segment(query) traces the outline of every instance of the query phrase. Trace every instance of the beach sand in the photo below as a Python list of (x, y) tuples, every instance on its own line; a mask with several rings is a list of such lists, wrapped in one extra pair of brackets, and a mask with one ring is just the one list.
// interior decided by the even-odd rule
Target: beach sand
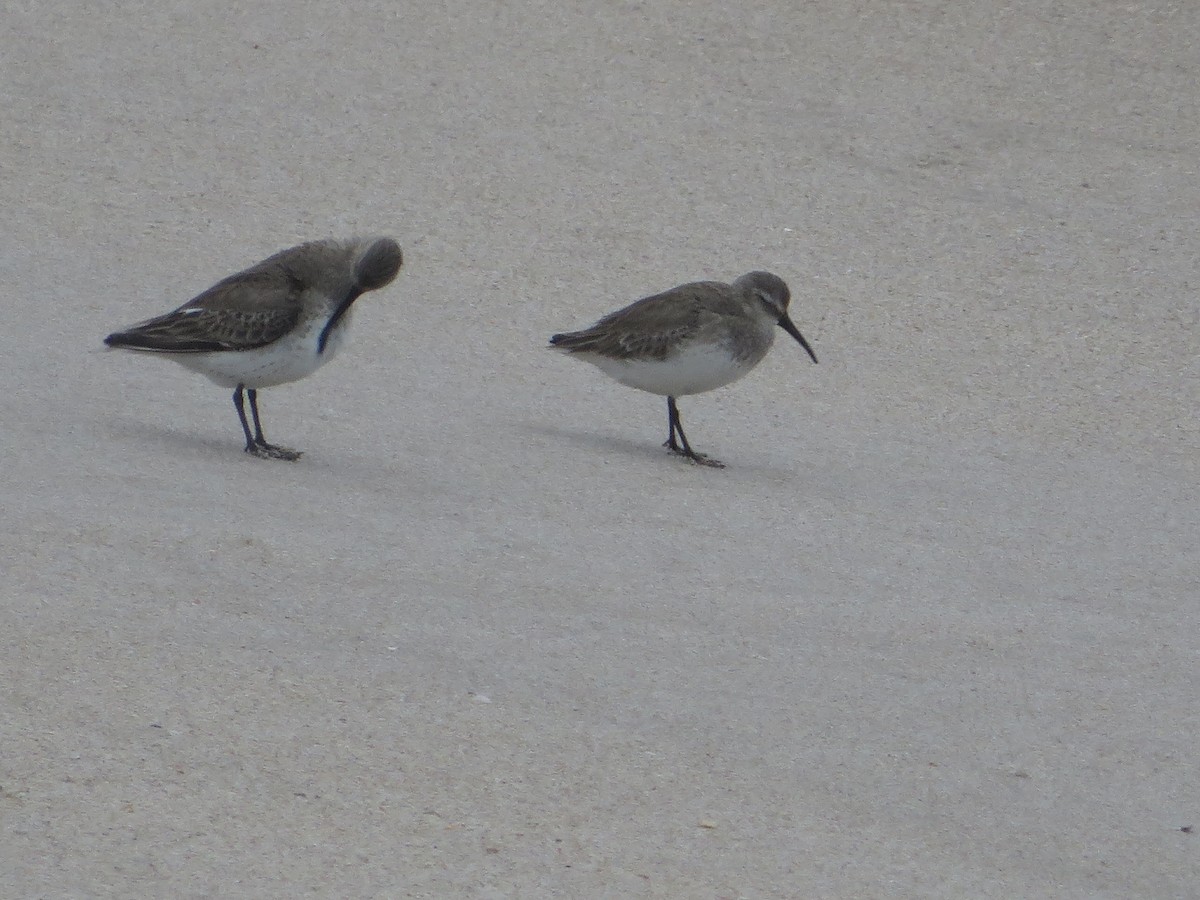
[[(1165, 4), (685, 2), (259, 4), (240, 10), (209, 0), (91, 9), (55, 0), (7, 8), (0, 64), (5, 123), (0, 155), (3, 372), (0, 490), (0, 894), (6, 897), (1187, 897), (1200, 885), (1197, 682), (1200, 630), (1200, 311), (1196, 245), (1200, 8)], [(170, 362), (103, 350), (105, 333), (175, 307), (223, 277), (303, 239), (388, 233), (403, 245), (406, 265), (393, 285), (359, 300), (348, 345), (314, 377), (260, 395), (268, 435), (306, 452), (297, 464), (248, 458), (228, 392)], [(728, 280), (758, 267), (784, 276), (818, 367), (783, 333), (765, 363), (738, 384), (681, 403), (691, 442), (729, 466), (708, 471), (666, 453), (666, 404), (545, 349), (547, 337), (685, 280)]]

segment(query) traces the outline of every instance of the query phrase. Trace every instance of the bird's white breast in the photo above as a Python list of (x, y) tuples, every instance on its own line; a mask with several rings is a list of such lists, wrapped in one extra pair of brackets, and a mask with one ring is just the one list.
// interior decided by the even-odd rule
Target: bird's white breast
[(748, 373), (761, 358), (738, 360), (724, 347), (719, 344), (706, 342), (691, 342), (665, 360), (621, 359), (590, 353), (577, 354), (625, 386), (664, 396), (684, 396), (709, 391), (733, 382)]
[(317, 353), (320, 334), (329, 316), (313, 317), (301, 322), (295, 330), (266, 346), (250, 350), (174, 355), (173, 359), (192, 370), (205, 375), (217, 384), (231, 388), (243, 385), (248, 388), (259, 389), (292, 382), (310, 375), (333, 357), (344, 341), (351, 314), (348, 310), (329, 335), (323, 352)]

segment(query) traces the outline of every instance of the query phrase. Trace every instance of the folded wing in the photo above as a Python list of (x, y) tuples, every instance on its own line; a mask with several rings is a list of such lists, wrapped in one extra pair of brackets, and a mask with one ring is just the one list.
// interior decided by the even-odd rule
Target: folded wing
[(227, 278), (172, 312), (145, 321), (105, 338), (105, 343), (112, 347), (168, 353), (185, 353), (250, 350), (270, 344), (289, 332), (297, 323), (302, 307), (298, 300), (303, 287), (283, 271), (266, 272), (250, 270)]

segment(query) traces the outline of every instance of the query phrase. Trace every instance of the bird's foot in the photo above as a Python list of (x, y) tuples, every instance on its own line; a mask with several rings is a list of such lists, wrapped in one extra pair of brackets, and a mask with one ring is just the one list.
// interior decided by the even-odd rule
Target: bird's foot
[(706, 454), (698, 453), (687, 448), (683, 447), (672, 441), (668, 441), (662, 445), (667, 448), (672, 452), (684, 457), (694, 464), (706, 467), (715, 468), (726, 468), (725, 464), (715, 459), (710, 458)]
[(275, 459), (289, 461), (296, 461), (303, 455), (301, 451), (295, 451), (264, 442), (256, 442), (245, 447), (245, 452), (257, 457), (265, 459)]

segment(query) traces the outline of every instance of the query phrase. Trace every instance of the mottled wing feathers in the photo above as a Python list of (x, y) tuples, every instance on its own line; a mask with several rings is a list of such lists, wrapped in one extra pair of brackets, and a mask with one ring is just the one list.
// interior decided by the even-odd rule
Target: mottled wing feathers
[(553, 335), (549, 341), (553, 347), (574, 353), (592, 353), (615, 358), (662, 360), (668, 357), (672, 349), (712, 324), (717, 319), (737, 312), (737, 305), (730, 293), (730, 286), (719, 282), (698, 282), (679, 286), (663, 293), (644, 298), (604, 317), (591, 327), (580, 331)]
[(109, 346), (151, 351), (180, 353), (249, 350), (272, 343), (288, 332), (297, 324), (302, 308), (299, 296), (303, 287), (282, 270), (262, 271), (256, 267), (225, 279), (174, 311), (138, 324), (125, 331), (109, 335), (104, 341)]

